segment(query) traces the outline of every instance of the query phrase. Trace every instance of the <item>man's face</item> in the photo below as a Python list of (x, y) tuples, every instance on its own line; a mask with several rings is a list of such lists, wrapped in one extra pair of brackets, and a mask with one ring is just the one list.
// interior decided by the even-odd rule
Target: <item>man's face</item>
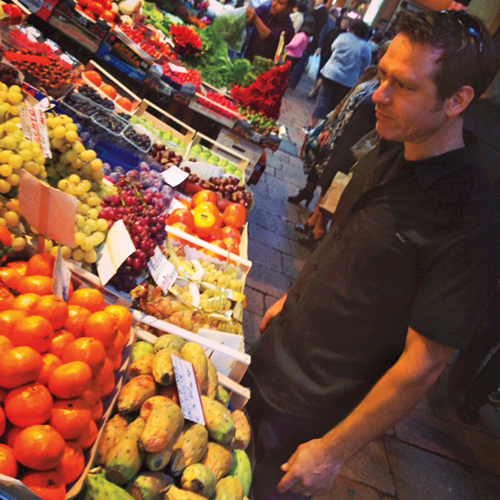
[(412, 143), (423, 143), (434, 135), (443, 126), (446, 116), (445, 107), (438, 97), (436, 84), (433, 79), (433, 75), (440, 52), (426, 46), (413, 44), (403, 35), (398, 35), (393, 41), (379, 65), (379, 77), (382, 84), (373, 96), (373, 100), (376, 105), (377, 131), (384, 138), (392, 141)]
[(278, 17), (284, 15), (286, 15), (289, 10), (288, 5), (288, 0), (273, 0), (272, 5), (271, 3), (270, 11), (271, 15)]
[(341, 30), (346, 31), (349, 25), (349, 21), (346, 19), (342, 19), (340, 25)]
[(324, 1), (325, 0), (315, 0), (315, 5), (314, 3), (315, 8), (319, 7), (319, 6), (323, 5)]

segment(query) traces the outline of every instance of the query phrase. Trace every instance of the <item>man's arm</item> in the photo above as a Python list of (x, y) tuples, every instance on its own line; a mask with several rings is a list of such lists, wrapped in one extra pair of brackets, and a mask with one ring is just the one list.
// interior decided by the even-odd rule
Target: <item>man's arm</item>
[(266, 39), (271, 33), (271, 31), (264, 23), (253, 8), (249, 7), (246, 12), (247, 24), (253, 24), (258, 34), (261, 39)]
[(371, 441), (381, 435), (406, 416), (435, 382), (455, 350), (439, 344), (424, 337), (410, 328), (407, 335), (405, 350), (399, 359), (376, 384), (353, 412), (343, 421), (322, 438), (310, 441), (300, 445), (282, 469), (286, 473), (277, 487), (280, 492), (290, 491), (307, 495), (324, 493), (331, 488), (343, 465), (358, 451)]
[(285, 295), (268, 309), (265, 314), (260, 325), (260, 332), (263, 333), (265, 329), (266, 329), (270, 322), (282, 309), (287, 297), (287, 293)]

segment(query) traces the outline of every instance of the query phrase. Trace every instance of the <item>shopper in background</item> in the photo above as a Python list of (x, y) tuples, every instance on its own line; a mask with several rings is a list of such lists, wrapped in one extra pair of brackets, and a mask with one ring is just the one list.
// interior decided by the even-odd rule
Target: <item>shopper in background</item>
[(369, 41), (369, 43), (372, 55), (371, 63), (373, 64), (377, 64), (378, 62), (378, 54), (381, 47), (384, 41), (384, 36), (382, 32), (381, 31), (377, 31)]
[(285, 44), (288, 44), (292, 39), (294, 35), (294, 28), (290, 16), (290, 14), (295, 6), (296, 0), (273, 0), (270, 7), (263, 5), (255, 9), (248, 7), (246, 11), (247, 25), (254, 25), (254, 30), (250, 38), (245, 58), (252, 61), (256, 55), (270, 59), (274, 59), (282, 32), (285, 32)]
[(307, 9), (307, 2), (304, 0), (298, 2), (295, 8), (294, 6), (293, 13), (289, 16), (292, 20), (293, 25), (295, 33), (298, 33), (301, 27), (304, 20), (305, 13)]
[(463, 133), (463, 113), (472, 100), (483, 94), (499, 67), (499, 53), (490, 35), (477, 19), (464, 13), (433, 12), (408, 18), (379, 64), (380, 87), (373, 96), (381, 142), (359, 160), (337, 207), (330, 232), (307, 263), (287, 294), (267, 311), (260, 326), (263, 333), (252, 354), (252, 362), (247, 373), (252, 395), (247, 408), (255, 428), (256, 456), (253, 485), (255, 498), (269, 500), (306, 498), (329, 491), (344, 465), (355, 453), (403, 419), (439, 377), (455, 349), (465, 348), (492, 296), (500, 275), (500, 216), (492, 188), (475, 163), (473, 143)]
[(322, 81), (319, 91), (316, 105), (313, 112), (309, 127), (314, 127), (318, 120), (326, 117), (329, 112), (333, 110), (355, 84), (371, 62), (371, 53), (369, 45), (365, 39), (368, 29), (367, 24), (360, 20), (355, 20), (350, 23), (349, 32), (339, 35), (333, 44), (330, 58), (321, 71)]
[(300, 61), (306, 49), (310, 42), (314, 29), (314, 20), (311, 16), (307, 16), (299, 32), (295, 35), (290, 43), (285, 47), (287, 52), (286, 61), (290, 61), (292, 66), (292, 72), (294, 68)]
[(374, 36), (377, 31), (381, 31), (383, 35), (384, 34), (388, 26), (388, 20), (385, 18), (381, 18), (378, 22), (376, 26), (371, 28), (368, 34), (368, 39), (370, 39)]
[(346, 16), (342, 16), (339, 20), (338, 25), (327, 31), (323, 37), (320, 37), (320, 42), (316, 53), (320, 52), (320, 69), (314, 88), (309, 93), (307, 97), (311, 99), (317, 96), (320, 87), (322, 82), (321, 71), (332, 55), (332, 46), (334, 42), (341, 33), (346, 33), (349, 27), (350, 19)]

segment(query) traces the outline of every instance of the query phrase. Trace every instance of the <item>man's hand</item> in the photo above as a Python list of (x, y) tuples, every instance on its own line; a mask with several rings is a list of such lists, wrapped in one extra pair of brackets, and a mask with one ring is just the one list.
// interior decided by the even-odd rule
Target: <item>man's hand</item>
[(246, 11), (246, 19), (248, 24), (252, 24), (256, 17), (256, 15), (254, 8), (248, 7)]
[(260, 331), (262, 334), (269, 324), (272, 319), (281, 311), (286, 300), (287, 295), (283, 297), (269, 308), (266, 312), (264, 316), (260, 325)]
[(277, 488), (280, 493), (288, 491), (306, 496), (311, 496), (328, 492), (332, 487), (335, 480), (339, 474), (343, 464), (333, 458), (329, 449), (323, 439), (315, 439), (300, 445), (285, 465), (281, 465), (281, 469), (286, 473), (279, 483)]
[(324, 147), (328, 138), (330, 134), (330, 132), (328, 131), (326, 131), (321, 134), (320, 135), (318, 139), (319, 145), (322, 147)]
[(321, 48), (317, 48), (315, 52), (315, 55), (320, 55), (321, 53)]

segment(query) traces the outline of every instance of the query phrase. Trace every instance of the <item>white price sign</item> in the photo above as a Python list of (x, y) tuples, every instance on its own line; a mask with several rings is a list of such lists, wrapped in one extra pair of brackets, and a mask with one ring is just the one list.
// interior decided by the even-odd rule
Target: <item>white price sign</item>
[(162, 172), (162, 176), (167, 184), (168, 184), (172, 187), (176, 187), (189, 177), (189, 173), (186, 172), (175, 166), (171, 166), (168, 170)]
[(62, 256), (61, 247), (59, 247), (57, 257), (55, 263), (53, 277), (53, 293), (67, 302), (69, 298), (69, 292), (71, 277), (71, 273)]
[(172, 263), (166, 258), (158, 247), (156, 247), (153, 256), (148, 263), (148, 268), (154, 280), (166, 295), (168, 290), (176, 280), (178, 276), (178, 273)]
[(200, 391), (192, 364), (172, 354), (172, 359), (177, 388), (179, 396), (180, 403), (185, 419), (202, 425), (206, 425)]

